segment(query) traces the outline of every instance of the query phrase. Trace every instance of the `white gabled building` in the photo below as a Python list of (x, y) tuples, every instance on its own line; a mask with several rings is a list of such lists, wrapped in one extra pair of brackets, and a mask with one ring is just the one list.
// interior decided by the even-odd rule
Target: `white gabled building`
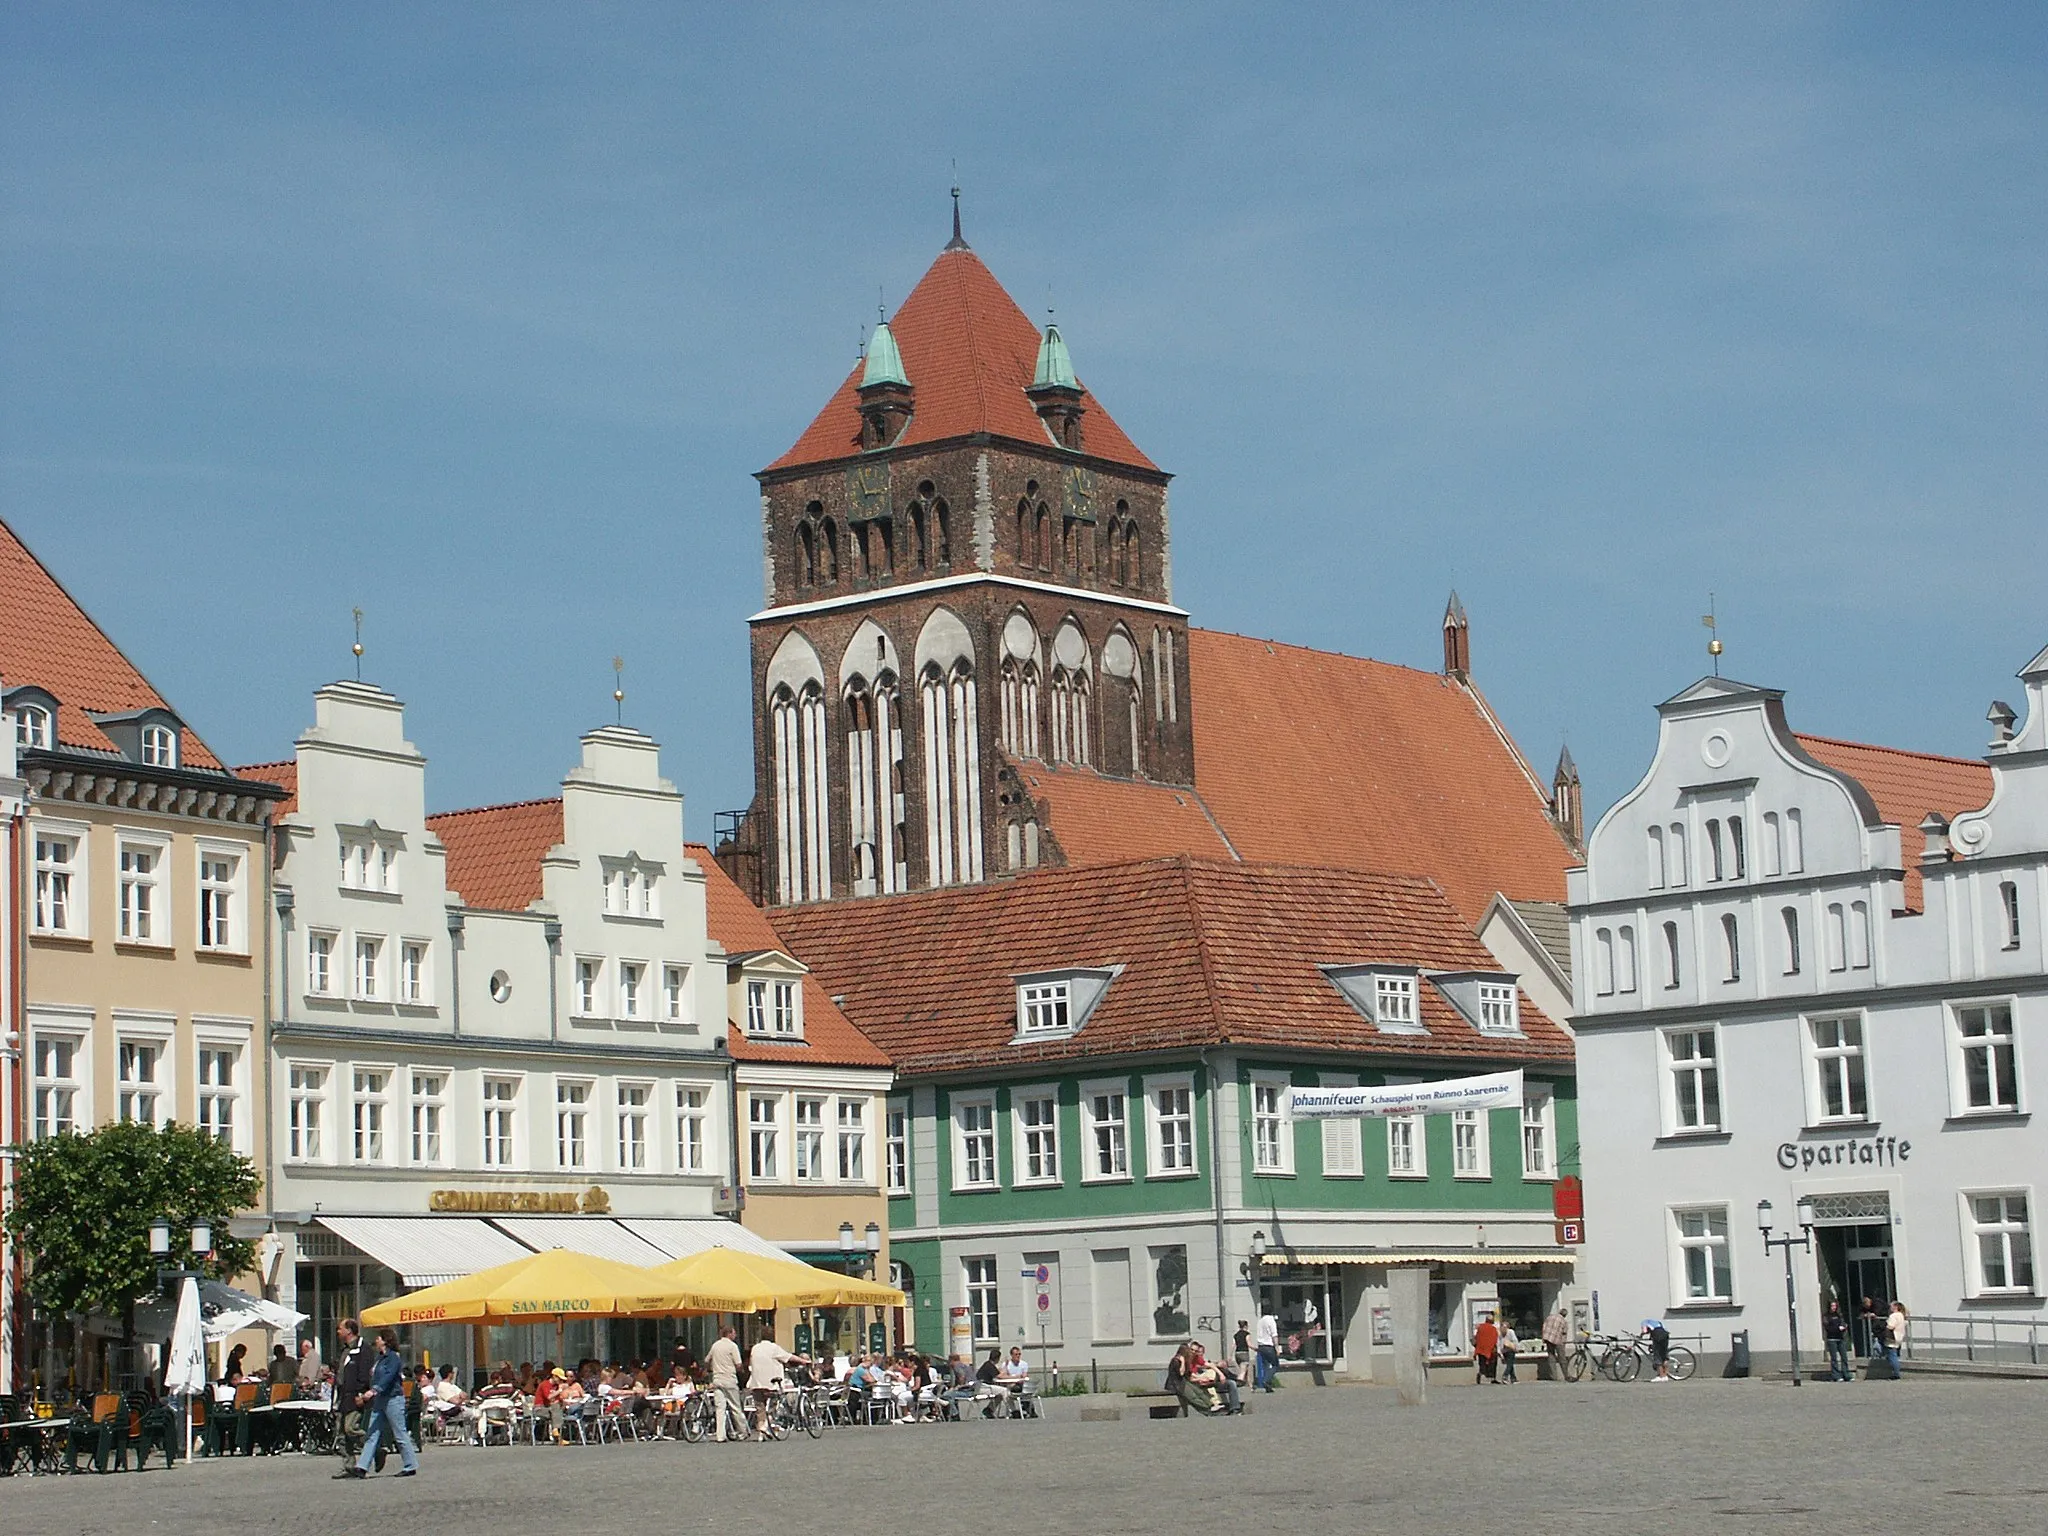
[[(763, 1247), (716, 1213), (732, 1203), (724, 958), (708, 949), (703, 875), (683, 847), (681, 794), (661, 776), (657, 743), (624, 726), (590, 732), (558, 798), (428, 816), (424, 757), (405, 737), (402, 704), (375, 686), (346, 681), (318, 690), (315, 725), (300, 738), (295, 762), (265, 770), (295, 787), (296, 799), (277, 827), (269, 1217), (296, 1237), (295, 1268), (279, 1280), (330, 1349), (337, 1319), (387, 1295), (558, 1245), (648, 1264), (713, 1243)], [(542, 1358), (555, 1338), (479, 1337), (459, 1326), (414, 1341), (439, 1359)], [(648, 1354), (655, 1342), (589, 1325), (570, 1325), (573, 1353)]]
[(2048, 1168), (2048, 1134), (2029, 1117), (2048, 1097), (2048, 930), (2048, 651), (2025, 669), (2027, 726), (2014, 736), (2012, 710), (1993, 706), (1998, 735), (1983, 763), (1795, 735), (1777, 691), (1709, 677), (1660, 706), (1659, 748), (1647, 774), (1596, 826), (1569, 886), (1587, 1231), (1585, 1276), (1610, 1327), (1662, 1314), (1676, 1333), (1705, 1335), (1714, 1356), (1742, 1329), (1765, 1360), (1783, 1359), (1790, 1346), (1782, 1257), (1762, 1244), (1757, 1204), (1768, 1199), (1777, 1232), (1798, 1231), (1797, 1202), (1811, 1199), (1813, 1247), (1793, 1253), (1803, 1353), (1818, 1358), (1825, 1303), (1902, 1300), (1917, 1316), (2044, 1320), (2039, 1187)]

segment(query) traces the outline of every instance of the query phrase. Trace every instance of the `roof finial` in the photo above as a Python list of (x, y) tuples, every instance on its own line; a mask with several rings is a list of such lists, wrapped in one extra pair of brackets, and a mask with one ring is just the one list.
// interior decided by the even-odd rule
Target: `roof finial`
[(1711, 591), (1709, 597), (1709, 612), (1702, 616), (1701, 623), (1711, 631), (1708, 650), (1712, 660), (1713, 674), (1717, 678), (1720, 674), (1720, 657), (1723, 652), (1723, 645), (1718, 636), (1715, 596)]
[(962, 234), (960, 204), (961, 189), (959, 184), (956, 159), (953, 163), (953, 183), (951, 189), (951, 195), (953, 204), (952, 217), (952, 237), (945, 250), (965, 250), (970, 249)]
[(360, 683), (362, 658), (364, 653), (364, 647), (361, 640), (363, 611), (358, 605), (352, 609), (354, 636), (352, 651), (355, 663), (355, 679)]
[(615, 704), (616, 723), (623, 724), (623, 700), (625, 696), (623, 685), (623, 673), (625, 665), (623, 657), (615, 655), (612, 661), (615, 677), (615, 687), (612, 694)]

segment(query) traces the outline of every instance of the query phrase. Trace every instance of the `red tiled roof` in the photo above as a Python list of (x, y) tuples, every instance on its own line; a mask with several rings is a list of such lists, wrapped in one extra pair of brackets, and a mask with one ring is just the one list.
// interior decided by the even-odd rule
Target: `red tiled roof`
[[(913, 446), (982, 433), (1047, 447), (1052, 439), (1024, 391), (1033, 378), (1041, 336), (1038, 330), (974, 252), (959, 248), (941, 253), (889, 322), (913, 391), (911, 420), (893, 447)], [(853, 456), (859, 452), (858, 386), (863, 365), (858, 364), (795, 444), (763, 473)], [(1086, 455), (1148, 470), (1157, 469), (1084, 389), (1083, 435)]]
[[(802, 1045), (776, 1045), (752, 1040), (732, 1021), (728, 1020), (728, 1048), (734, 1060), (883, 1068), (890, 1064), (889, 1056), (855, 1026), (812, 973), (803, 979), (803, 1019), (805, 1040)], [(763, 911), (752, 904), (715, 861), (708, 847), (688, 844), (688, 853), (706, 874), (707, 922), (711, 936), (731, 955), (771, 950), (794, 954)]]
[(1090, 770), (1025, 762), (1017, 770), (1029, 793), (1047, 805), (1049, 826), (1072, 867), (1188, 853), (1199, 858), (1230, 859), (1234, 854), (1193, 789), (1135, 781), (1108, 779)]
[(1196, 628), (1190, 631), (1189, 684), (1195, 721), (1196, 790), (1113, 780), (1077, 770), (1024, 769), (1031, 791), (1049, 802), (1051, 830), (1072, 867), (1176, 853), (1415, 875), (1434, 881), (1475, 926), (1497, 890), (1516, 900), (1563, 901), (1564, 871), (1578, 860), (1549, 818), (1547, 799), (1474, 691), (1438, 673)]
[[(123, 713), (150, 707), (172, 708), (4, 521), (0, 521), (0, 684), (8, 688), (32, 684), (49, 692), (58, 702), (56, 732), (58, 745), (112, 751), (114, 745), (86, 713)], [(219, 769), (220, 762), (187, 722), (180, 741), (182, 763), (190, 767)]]
[(1868, 791), (1885, 821), (1899, 825), (1905, 876), (1903, 893), (1906, 911), (1922, 911), (1922, 879), (1918, 865), (1927, 840), (1918, 825), (1930, 810), (1948, 817), (1984, 806), (1991, 798), (1993, 783), (1990, 767), (1981, 760), (1963, 759), (1801, 734), (1795, 740), (1817, 761), (1856, 780)]
[(287, 790), (287, 797), (273, 808), (273, 819), (281, 819), (296, 812), (297, 778), (298, 766), (296, 758), (279, 761), (239, 766), (232, 770), (237, 777), (271, 783)]
[[(1048, 869), (1001, 882), (914, 894), (809, 905), (777, 911), (777, 924), (828, 991), (842, 995), (847, 1013), (909, 1073), (1226, 1044), (1293, 1050), (1571, 1062), (1571, 1040), (1525, 996), (1520, 1001), (1525, 1040), (1483, 1036), (1428, 984), (1421, 989), (1426, 1037), (1382, 1035), (1356, 1012), (1318, 967), (1325, 964), (1399, 963), (1440, 970), (1499, 968), (1458, 911), (1426, 880), (1351, 871), (1227, 863), (1181, 857), (1076, 869)], [(1015, 1045), (1014, 976), (1037, 970), (1123, 967), (1080, 1033), (1068, 1039)]]
[(521, 912), (543, 895), (542, 858), (563, 840), (563, 808), (559, 797), (431, 815), (425, 823), (446, 845), (446, 884), (470, 906), (488, 910)]

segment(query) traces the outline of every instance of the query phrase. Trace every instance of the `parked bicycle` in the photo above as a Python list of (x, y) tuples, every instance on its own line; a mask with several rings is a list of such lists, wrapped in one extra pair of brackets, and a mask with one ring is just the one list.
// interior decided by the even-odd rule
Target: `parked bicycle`
[[(1566, 1381), (1578, 1382), (1591, 1374), (1619, 1383), (1632, 1381), (1647, 1368), (1654, 1374), (1648, 1330), (1632, 1335), (1617, 1335), (1581, 1333), (1575, 1345), (1564, 1354), (1563, 1371)], [(1697, 1371), (1697, 1357), (1691, 1349), (1681, 1345), (1671, 1345), (1667, 1359), (1667, 1372), (1672, 1380), (1688, 1380)]]

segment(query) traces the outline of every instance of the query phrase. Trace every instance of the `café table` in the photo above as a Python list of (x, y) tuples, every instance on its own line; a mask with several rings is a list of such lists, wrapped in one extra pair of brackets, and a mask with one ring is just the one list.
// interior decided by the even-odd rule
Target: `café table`
[(0, 1433), (15, 1443), (34, 1442), (27, 1446), (29, 1471), (32, 1476), (54, 1474), (60, 1467), (60, 1444), (51, 1437), (68, 1433), (71, 1422), (70, 1417), (27, 1418), (0, 1424)]

